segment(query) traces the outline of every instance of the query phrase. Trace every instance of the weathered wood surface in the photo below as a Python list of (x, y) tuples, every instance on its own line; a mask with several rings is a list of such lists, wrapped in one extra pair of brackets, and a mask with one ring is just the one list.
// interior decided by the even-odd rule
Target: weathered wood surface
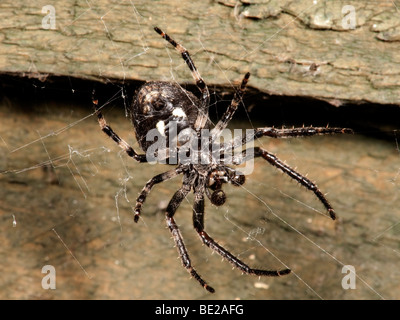
[[(399, 1), (314, 1), (310, 0), (282, 1), (269, 0), (173, 1), (68, 1), (53, 3), (55, 11), (55, 29), (43, 29), (52, 21), (45, 18), (50, 11), (42, 13), (42, 7), (50, 4), (48, 0), (29, 2), (18, 0), (5, 0), (0, 3), (0, 72), (45, 79), (47, 75), (60, 75), (104, 81), (115, 80), (119, 81), (161, 79), (170, 80), (172, 75), (177, 82), (191, 82), (191, 75), (179, 59), (179, 55), (152, 30), (157, 25), (182, 43), (190, 50), (201, 73), (210, 85), (221, 85), (230, 88), (233, 81), (238, 81), (247, 70), (253, 73), (250, 85), (266, 93), (294, 96), (309, 96), (328, 101), (334, 105), (340, 105), (345, 102), (371, 102), (385, 104), (398, 104), (400, 100), (400, 24)], [(354, 29), (348, 29), (352, 16), (345, 6), (353, 6), (355, 21)]]
[[(144, 205), (142, 217), (136, 225), (133, 221), (132, 210), (139, 192), (151, 176), (172, 169), (163, 165), (140, 164), (128, 158), (113, 141), (104, 135), (85, 104), (80, 108), (75, 103), (43, 101), (20, 103), (14, 96), (0, 102), (0, 299), (361, 299), (400, 299), (399, 253), (400, 233), (399, 217), (400, 173), (398, 142), (400, 135), (397, 131), (389, 141), (365, 137), (360, 134), (277, 140), (262, 138), (261, 145), (316, 181), (331, 202), (340, 218), (339, 223), (332, 222), (315, 196), (261, 159), (255, 162), (254, 172), (246, 178), (246, 184), (239, 189), (229, 185), (223, 186), (228, 197), (226, 205), (217, 208), (206, 201), (206, 230), (219, 242), (251, 266), (270, 269), (288, 267), (293, 270), (293, 275), (277, 278), (261, 278), (243, 275), (201, 243), (191, 222), (193, 195), (183, 202), (175, 216), (187, 245), (194, 265), (198, 271), (217, 291), (213, 296), (200, 287), (183, 268), (169, 231), (166, 227), (163, 208), (181, 184), (181, 177), (155, 186)], [(137, 149), (130, 123), (119, 108), (107, 108), (107, 121)], [(353, 265), (357, 274), (356, 290), (342, 289), (343, 265)], [(53, 265), (56, 271), (56, 290), (45, 289), (41, 286), (44, 275), (41, 271), (44, 265)]]

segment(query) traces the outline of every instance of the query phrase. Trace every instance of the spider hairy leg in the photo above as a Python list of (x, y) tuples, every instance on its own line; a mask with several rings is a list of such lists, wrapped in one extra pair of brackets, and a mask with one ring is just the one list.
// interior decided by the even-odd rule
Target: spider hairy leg
[(250, 142), (254, 140), (265, 136), (273, 138), (286, 138), (307, 137), (317, 135), (347, 134), (354, 134), (353, 130), (348, 128), (322, 127), (315, 127), (309, 126), (311, 127), (289, 128), (285, 128), (279, 129), (272, 127), (258, 128), (251, 130), (246, 133), (244, 137), (237, 137), (229, 143), (223, 145), (221, 149), (221, 153), (233, 150)]
[(167, 207), (166, 212), (166, 222), (169, 229), (171, 233), (179, 253), (180, 257), (182, 261), (183, 265), (193, 278), (198, 281), (201, 286), (211, 293), (215, 292), (214, 288), (208, 285), (201, 277), (193, 267), (190, 260), (189, 255), (185, 246), (182, 236), (176, 223), (173, 217), (177, 209), (186, 196), (190, 191), (190, 187), (184, 184), (181, 189), (178, 190), (171, 199)]
[(183, 241), (183, 239), (178, 227), (175, 221), (172, 217), (167, 217), (167, 224), (170, 231), (172, 235), (178, 249), (183, 265), (187, 270), (193, 278), (199, 282), (201, 286), (211, 293), (215, 293), (215, 289), (210, 286), (206, 283), (192, 266), (190, 259)]
[(316, 196), (326, 208), (332, 220), (336, 220), (336, 214), (333, 208), (329, 202), (320, 190), (317, 185), (304, 176), (302, 175), (280, 160), (279, 158), (265, 150), (259, 147), (255, 147), (251, 152), (247, 149), (242, 152), (242, 157), (234, 164), (239, 164), (252, 158), (262, 157), (264, 159), (269, 163), (279, 169), (290, 177), (295, 180), (303, 186), (307, 188), (308, 190), (313, 191)]
[(208, 119), (208, 111), (210, 99), (209, 91), (207, 86), (196, 67), (188, 51), (180, 44), (174, 40), (167, 34), (157, 27), (154, 27), (154, 30), (159, 34), (175, 48), (181, 55), (183, 59), (189, 68), (196, 83), (196, 85), (202, 94), (201, 105), (198, 109), (198, 115), (194, 127), (196, 129), (200, 129), (204, 128)]
[(204, 195), (200, 186), (195, 192), (195, 202), (193, 208), (193, 223), (194, 227), (201, 239), (204, 244), (214, 251), (227, 260), (233, 265), (244, 273), (253, 275), (262, 276), (274, 277), (286, 275), (292, 271), (290, 269), (276, 270), (267, 270), (255, 269), (251, 268), (220, 245), (212, 238), (210, 237), (204, 229)]
[(158, 184), (173, 178), (182, 173), (182, 169), (178, 167), (176, 169), (159, 174), (150, 179), (143, 188), (136, 201), (136, 203), (134, 211), (134, 222), (138, 222), (142, 209), (142, 207), (148, 195), (155, 184)]
[(216, 252), (231, 263), (237, 268), (243, 272), (247, 274), (262, 276), (274, 277), (286, 275), (292, 272), (290, 269), (274, 270), (268, 270), (254, 269), (250, 267), (237, 258), (228, 251), (221, 246), (203, 230), (202, 231), (198, 231), (199, 235), (205, 245), (206, 245), (210, 248)]
[(235, 93), (230, 105), (216, 125), (211, 131), (211, 134), (215, 140), (226, 127), (229, 122), (232, 118), (237, 109), (239, 104), (242, 100), (245, 90), (247, 84), (250, 76), (250, 72), (247, 72), (242, 80), (241, 84)]
[(274, 138), (280, 138), (301, 137), (317, 135), (343, 134), (354, 134), (353, 130), (348, 128), (324, 127), (315, 127), (309, 126), (311, 127), (289, 128), (284, 128), (280, 129), (272, 128), (259, 128), (255, 129), (254, 138), (259, 138), (263, 136), (266, 136)]
[(198, 86), (200, 90), (205, 90), (206, 86), (205, 82), (204, 81), (201, 77), (191, 58), (189, 53), (186, 49), (186, 48), (174, 40), (167, 34), (157, 27), (153, 29), (159, 34), (167, 41), (179, 52), (192, 73), (197, 85)]
[(330, 203), (322, 193), (315, 183), (314, 183), (287, 165), (285, 164), (274, 155), (261, 148), (255, 148), (255, 156), (260, 156), (268, 162), (290, 176), (292, 178), (297, 181), (308, 189), (314, 192), (318, 199), (320, 200), (327, 210), (332, 220), (336, 220), (336, 214)]
[(96, 113), (98, 122), (102, 131), (120, 146), (120, 148), (124, 150), (128, 155), (129, 156), (139, 162), (147, 162), (146, 155), (144, 154), (137, 154), (133, 148), (124, 140), (119, 137), (107, 123), (103, 115), (100, 110), (99, 104), (97, 99), (94, 98), (95, 93), (93, 90), (93, 95), (92, 102), (95, 113)]

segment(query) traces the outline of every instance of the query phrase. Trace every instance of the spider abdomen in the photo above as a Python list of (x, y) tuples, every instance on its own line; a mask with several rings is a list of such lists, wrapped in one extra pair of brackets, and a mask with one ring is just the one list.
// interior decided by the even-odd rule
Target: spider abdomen
[(156, 135), (160, 135), (166, 138), (167, 144), (172, 131), (177, 135), (183, 130), (187, 128), (192, 128), (196, 120), (200, 103), (199, 99), (192, 93), (173, 83), (156, 81), (146, 83), (139, 88), (134, 97), (130, 112), (130, 118), (135, 130), (137, 140), (142, 150), (146, 151), (154, 141), (146, 139), (147, 134), (153, 130), (157, 130)]

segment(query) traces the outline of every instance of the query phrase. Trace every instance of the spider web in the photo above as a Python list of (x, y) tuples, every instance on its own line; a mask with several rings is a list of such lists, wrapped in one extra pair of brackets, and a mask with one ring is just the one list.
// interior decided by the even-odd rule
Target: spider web
[[(0, 118), (17, 118), (15, 125), (3, 122), (0, 130), (1, 166), (0, 180), (4, 194), (0, 203), (3, 247), (0, 252), (9, 281), (0, 282), (6, 298), (39, 298), (84, 299), (93, 298), (170, 299), (172, 291), (175, 298), (210, 298), (184, 270), (164, 222), (163, 211), (174, 192), (181, 184), (180, 177), (156, 186), (146, 201), (139, 224), (133, 223), (132, 211), (137, 195), (148, 179), (156, 174), (169, 170), (168, 166), (139, 164), (133, 161), (100, 131), (89, 104), (80, 100), (80, 96), (90, 96), (91, 88), (81, 87), (77, 79), (69, 78), (68, 83), (61, 91), (70, 92), (72, 99), (62, 102), (46, 94), (47, 84), (36, 82), (33, 99), (28, 104), (33, 111), (26, 115), (15, 113), (14, 101), (3, 99)], [(399, 299), (397, 285), (400, 275), (395, 267), (399, 262), (399, 197), (400, 155), (398, 131), (392, 131), (394, 137), (386, 141), (364, 136), (362, 131), (353, 136), (279, 140), (260, 139), (257, 144), (275, 154), (302, 173), (310, 173), (309, 178), (316, 181), (336, 209), (340, 218), (338, 222), (331, 221), (315, 196), (263, 161), (256, 161), (253, 174), (246, 177), (246, 184), (238, 188), (228, 185), (224, 189), (228, 197), (227, 203), (219, 209), (206, 202), (206, 229), (218, 242), (252, 267), (267, 269), (292, 269), (292, 275), (279, 278), (258, 278), (242, 275), (201, 244), (192, 226), (191, 215), (193, 196), (189, 195), (175, 214), (193, 263), (197, 270), (217, 291), (210, 299)], [(128, 23), (114, 18), (127, 2), (115, 1), (99, 8), (87, 0), (86, 7), (69, 23), (95, 18), (109, 42), (107, 47), (92, 53), (99, 76), (112, 83), (113, 77), (105, 77), (100, 58), (109, 51), (113, 51), (115, 75), (125, 81), (136, 64), (157, 59), (149, 44), (157, 41), (169, 55), (169, 61), (159, 62), (167, 71), (162, 79), (180, 84), (191, 81), (189, 71), (177, 52), (155, 34), (149, 39), (145, 30), (149, 25), (145, 20), (152, 15), (141, 11), (134, 1), (129, 1), (130, 21), (138, 27), (134, 35), (140, 45), (129, 51), (116, 40), (115, 33)], [(124, 84), (111, 84), (113, 88), (101, 102), (107, 120), (118, 134), (139, 150), (130, 124), (126, 116), (131, 97)], [(234, 65), (225, 65), (208, 51), (207, 37), (199, 36), (195, 42), (184, 43), (196, 64), (196, 56), (207, 53), (211, 62), (205, 67), (217, 70), (233, 89), (237, 80), (230, 77)], [(214, 125), (225, 109), (217, 106), (229, 104), (230, 96), (210, 86), (212, 98), (211, 111)], [(268, 125), (261, 119), (254, 119), (246, 106), (241, 105), (242, 119), (232, 121), (230, 128), (255, 128)], [(41, 268), (48, 263), (57, 269), (57, 289), (52, 291), (41, 288)], [(249, 50), (244, 47), (239, 59), (246, 59), (266, 45), (296, 22), (294, 17), (277, 32)], [(342, 281), (346, 274), (341, 271), (347, 265), (354, 266), (356, 289), (343, 289)], [(164, 16), (163, 27), (167, 28), (172, 17)], [(208, 32), (204, 26), (199, 26), (199, 34)], [(72, 47), (66, 54), (74, 54), (77, 47)], [(169, 32), (178, 42), (180, 37)], [(197, 66), (201, 74), (203, 66)]]

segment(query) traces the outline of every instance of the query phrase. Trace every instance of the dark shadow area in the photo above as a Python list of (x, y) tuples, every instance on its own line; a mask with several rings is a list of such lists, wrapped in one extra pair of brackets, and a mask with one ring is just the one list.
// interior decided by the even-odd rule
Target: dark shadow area
[[(299, 126), (315, 126), (346, 127), (351, 128), (358, 134), (384, 139), (392, 139), (394, 132), (400, 128), (400, 107), (396, 105), (366, 104), (345, 104), (338, 107), (332, 105), (327, 102), (307, 97), (296, 97), (269, 95), (249, 87), (243, 100), (247, 108), (241, 105), (234, 116), (235, 120), (248, 121), (253, 127), (267, 126), (284, 127)], [(85, 105), (91, 112), (91, 96), (94, 88), (101, 104), (109, 103), (113, 106), (129, 107), (136, 89), (144, 82), (140, 81), (131, 81), (123, 83), (118, 81), (108, 80), (103, 83), (94, 81), (62, 76), (51, 76), (39, 78), (25, 77), (11, 74), (0, 76), (1, 97), (16, 100), (23, 110), (20, 112), (29, 112), (29, 106), (37, 103), (61, 101), (85, 108)], [(233, 96), (232, 88), (209, 86), (211, 98), (210, 107), (210, 116), (213, 121), (217, 121), (226, 109)], [(193, 85), (186, 85), (186, 89), (198, 94), (197, 88)]]

